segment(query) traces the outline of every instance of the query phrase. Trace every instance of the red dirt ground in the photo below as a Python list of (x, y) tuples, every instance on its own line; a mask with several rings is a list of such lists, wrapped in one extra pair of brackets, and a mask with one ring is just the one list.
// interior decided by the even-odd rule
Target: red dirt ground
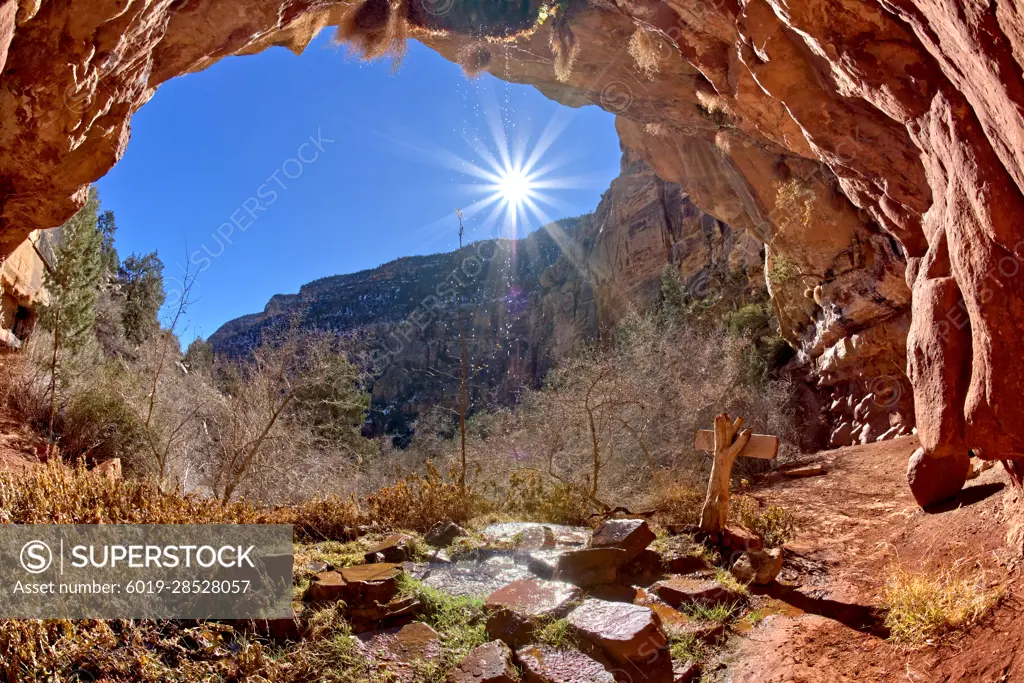
[[(1024, 649), (1018, 646), (1024, 631), (1024, 589), (1020, 584), (1020, 524), (1024, 519), (1024, 506), (999, 464), (970, 482), (957, 499), (934, 510), (922, 511), (911, 498), (905, 479), (906, 462), (917, 445), (916, 436), (886, 442), (819, 453), (810, 461), (824, 464), (827, 476), (781, 482), (749, 491), (757, 498), (779, 504), (798, 515), (801, 523), (796, 538), (787, 545), (783, 587), (767, 590), (781, 608), (741, 638), (735, 638), (721, 658), (714, 680), (741, 683), (832, 683), (842, 681), (903, 681), (913, 683), (940, 681), (1024, 681)], [(994, 613), (968, 632), (946, 636), (938, 644), (915, 649), (900, 648), (890, 643), (876, 607), (887, 568), (896, 559), (912, 571), (952, 565), (956, 561), (982, 567), (990, 584), (1003, 586), (1007, 594)]]

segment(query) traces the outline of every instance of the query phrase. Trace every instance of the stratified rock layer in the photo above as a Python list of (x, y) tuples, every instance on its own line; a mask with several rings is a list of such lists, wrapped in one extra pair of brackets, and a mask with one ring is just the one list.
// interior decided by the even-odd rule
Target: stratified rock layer
[[(425, 2), (322, 2), (271, 0), (198, 0), (189, 3), (4, 0), (0, 10), (0, 253), (9, 254), (31, 230), (59, 225), (83, 203), (87, 184), (101, 177), (125, 152), (131, 116), (163, 82), (229, 55), (254, 53), (274, 44), (301, 51), (322, 26), (339, 25), (363, 47), (378, 47), (398, 23), (443, 55), (506, 79), (535, 85), (549, 96), (574, 107), (592, 102), (616, 113), (622, 142), (645, 159), (665, 182), (677, 182), (703, 211), (767, 245), (767, 278), (785, 333), (817, 367), (822, 384), (849, 383), (842, 393), (866, 398), (871, 377), (901, 378), (900, 333), (909, 304), (913, 312), (907, 347), (919, 434), (927, 454), (969, 449), (986, 459), (1024, 457), (1024, 365), (1015, 361), (1024, 333), (1024, 288), (1020, 284), (1024, 245), (1024, 76), (1024, 21), (1015, 0), (965, 4), (960, 0), (751, 0), (741, 3), (698, 0), (598, 0), (557, 3), (563, 16), (545, 19), (539, 1), (489, 5)], [(860, 422), (859, 439), (870, 439), (877, 427)], [(563, 53), (556, 70), (552, 43)]]

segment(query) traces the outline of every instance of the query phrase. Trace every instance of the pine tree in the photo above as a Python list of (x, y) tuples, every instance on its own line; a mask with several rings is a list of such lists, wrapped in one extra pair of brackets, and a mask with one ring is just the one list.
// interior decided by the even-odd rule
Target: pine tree
[(679, 275), (678, 267), (672, 264), (666, 264), (662, 269), (660, 275), (660, 310), (663, 321), (667, 324), (672, 324), (681, 320), (686, 310), (686, 294)]
[(158, 313), (165, 300), (165, 294), (163, 286), (163, 265), (155, 251), (141, 256), (132, 253), (120, 265), (117, 270), (118, 280), (124, 300), (122, 319), (125, 336), (128, 340), (136, 344), (140, 344), (150, 338), (160, 327)]
[(95, 307), (98, 287), (103, 270), (103, 236), (98, 227), (99, 196), (93, 188), (84, 207), (62, 227), (61, 242), (55, 252), (55, 265), (45, 273), (45, 285), (50, 302), (41, 309), (39, 321), (41, 327), (52, 334), (53, 344), (50, 365), (50, 408), (49, 427), (52, 440), (56, 401), (57, 385), (61, 380), (67, 360), (77, 357), (82, 351), (92, 334), (96, 316)]

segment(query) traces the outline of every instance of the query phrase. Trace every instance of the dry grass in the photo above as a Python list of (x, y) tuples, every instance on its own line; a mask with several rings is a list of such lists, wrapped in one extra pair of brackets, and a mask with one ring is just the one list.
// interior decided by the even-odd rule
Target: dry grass
[(880, 606), (886, 610), (884, 625), (889, 629), (893, 641), (907, 645), (918, 645), (930, 643), (936, 638), (952, 630), (970, 628), (988, 613), (1001, 599), (1001, 590), (988, 588), (984, 571), (969, 571), (961, 565), (928, 573), (912, 573), (896, 562), (888, 568)]
[(367, 497), (366, 503), (371, 519), (387, 527), (406, 529), (422, 532), (429, 530), (435, 523), (445, 521), (463, 523), (472, 517), (476, 499), (471, 493), (463, 494), (453, 473), (445, 477), (428, 461), (426, 475), (410, 474), (393, 485), (385, 487)]
[(632, 35), (628, 44), (628, 52), (633, 58), (638, 68), (650, 79), (660, 71), (662, 43), (655, 35), (642, 28), (638, 28)]

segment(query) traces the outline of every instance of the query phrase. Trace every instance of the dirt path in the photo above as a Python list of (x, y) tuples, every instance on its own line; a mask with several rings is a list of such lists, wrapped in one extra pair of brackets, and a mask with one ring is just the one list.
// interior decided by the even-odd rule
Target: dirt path
[[(787, 480), (751, 492), (760, 499), (781, 504), (802, 520), (797, 536), (787, 547), (787, 568), (782, 577), (784, 585), (767, 591), (781, 608), (742, 638), (736, 638), (723, 655), (715, 680), (748, 683), (871, 681), (1024, 681), (1024, 649), (1018, 646), (1024, 631), (1024, 592), (1018, 588), (1018, 552), (1007, 546), (1007, 536), (1022, 519), (1016, 492), (1010, 489), (1001, 466), (990, 469), (969, 483), (956, 501), (926, 513), (918, 508), (905, 485), (906, 462), (917, 444), (915, 436), (892, 441), (824, 452), (811, 460), (824, 464), (828, 475), (802, 480)], [(1006, 586), (1007, 596), (994, 615), (968, 633), (945, 639), (940, 646), (907, 651), (889, 643), (883, 622), (875, 609), (887, 569), (896, 559), (912, 571), (960, 561), (984, 567), (988, 581)]]

